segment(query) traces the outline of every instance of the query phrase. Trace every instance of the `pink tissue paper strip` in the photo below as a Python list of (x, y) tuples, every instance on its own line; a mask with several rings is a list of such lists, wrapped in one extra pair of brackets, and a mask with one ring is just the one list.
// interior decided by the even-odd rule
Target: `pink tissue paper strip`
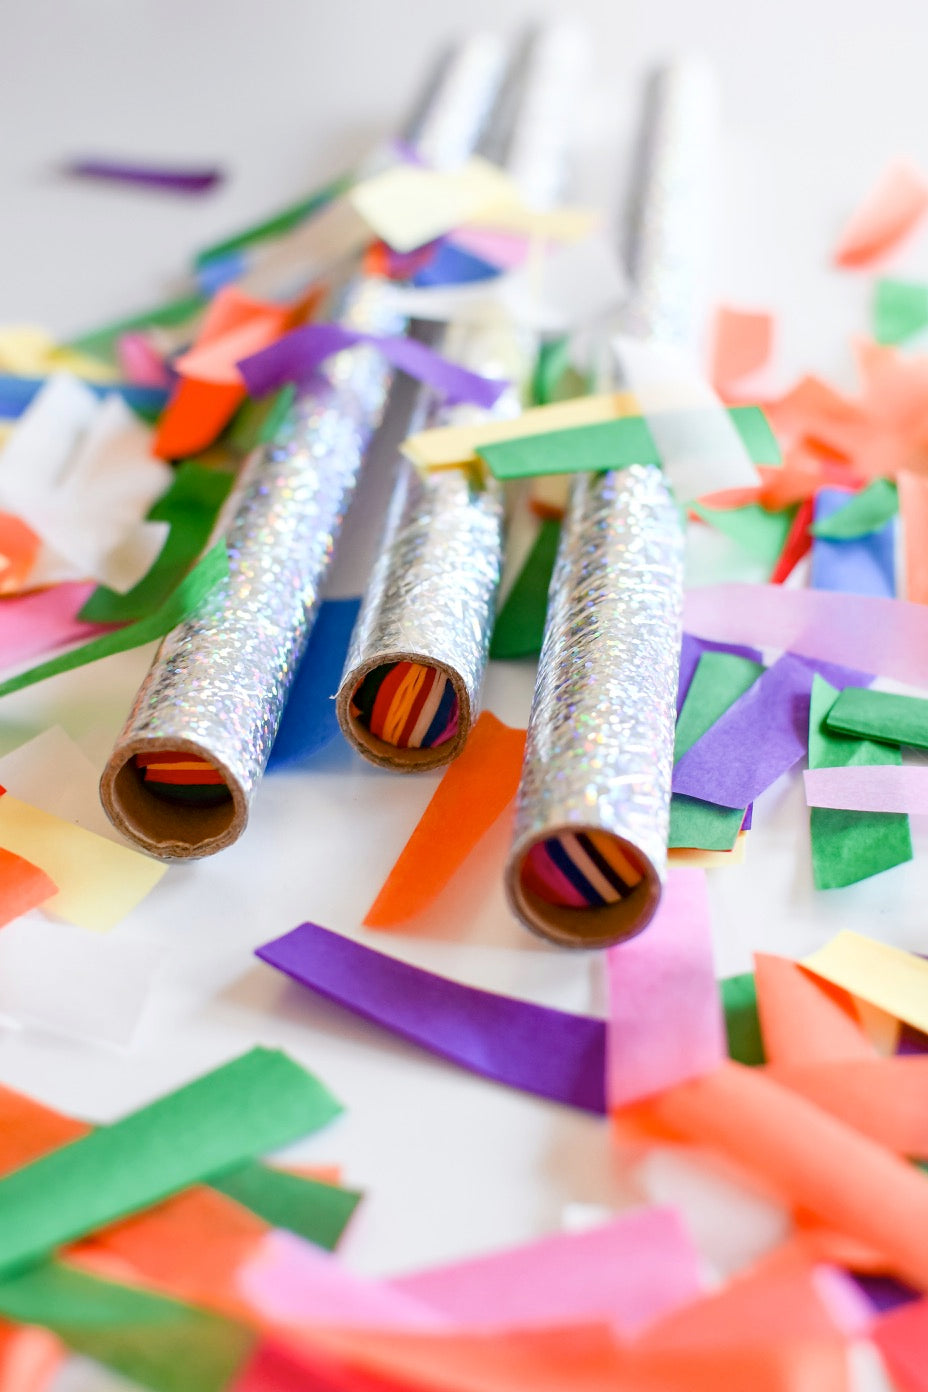
[(439, 1329), (449, 1323), (442, 1315), (399, 1289), (359, 1277), (331, 1254), (281, 1229), (269, 1231), (257, 1252), (236, 1274), (239, 1292), (250, 1305), (271, 1321), (297, 1325), (309, 1322), (408, 1330)]
[(928, 686), (928, 606), (893, 599), (820, 591), (791, 589), (777, 585), (724, 584), (689, 590), (685, 600), (685, 629), (700, 637), (732, 643), (748, 643), (852, 666), (861, 670), (919, 686)]
[(928, 815), (928, 767), (890, 766), (876, 765), (863, 767), (822, 768), (804, 771), (806, 801), (809, 806), (848, 810)]
[(609, 1321), (621, 1337), (634, 1337), (663, 1316), (699, 1297), (703, 1290), (698, 1253), (680, 1215), (674, 1208), (654, 1207), (633, 1211), (601, 1226), (574, 1233), (558, 1233), (519, 1247), (409, 1275), (394, 1282), (394, 1288), (436, 1309), (455, 1322), (482, 1329)]
[(85, 641), (105, 630), (99, 626), (78, 621), (76, 615), (96, 587), (93, 583), (67, 582), (50, 588), (4, 599), (0, 603), (0, 671), (11, 669), (34, 658), (74, 643)]
[(610, 1108), (620, 1107), (713, 1069), (726, 1057), (725, 1030), (713, 963), (710, 919), (705, 872), (695, 867), (670, 870), (658, 910), (645, 933), (607, 952), (610, 1015), (607, 1026), (607, 1097)]

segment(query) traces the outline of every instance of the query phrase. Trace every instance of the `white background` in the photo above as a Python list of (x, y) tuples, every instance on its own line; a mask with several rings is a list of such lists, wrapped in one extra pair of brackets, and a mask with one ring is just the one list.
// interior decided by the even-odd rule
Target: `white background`
[[(310, 996), (252, 958), (252, 948), (308, 919), (360, 936), (359, 922), (434, 789), (436, 777), (404, 778), (369, 768), (337, 743), (301, 771), (269, 777), (258, 793), (247, 837), (218, 858), (174, 869), (114, 935), (162, 943), (163, 962), (132, 1048), (119, 1050), (29, 1030), (0, 1032), (0, 1080), (89, 1119), (110, 1119), (258, 1042), (283, 1046), (321, 1076), (347, 1104), (347, 1116), (297, 1153), (343, 1166), (345, 1180), (369, 1191), (342, 1250), (357, 1269), (384, 1274), (509, 1243), (560, 1226), (566, 1203), (620, 1204), (629, 1192), (611, 1157), (606, 1123), (502, 1089), (452, 1068)], [(427, 0), (193, 3), (189, 0), (26, 0), (4, 6), (0, 87), (0, 323), (36, 322), (64, 336), (155, 302), (177, 289), (192, 251), (310, 190), (399, 126), (434, 49), (461, 30), (459, 9)], [(871, 277), (830, 271), (827, 252), (844, 220), (889, 157), (905, 153), (928, 170), (928, 105), (923, 74), (928, 15), (922, 3), (758, 5), (629, 0), (629, 4), (577, 3), (571, 12), (590, 23), (599, 67), (582, 116), (585, 146), (577, 193), (612, 210), (617, 197), (643, 68), (663, 56), (696, 45), (717, 68), (725, 123), (715, 259), (715, 298), (780, 314), (779, 356), (768, 380), (784, 387), (800, 369), (817, 369), (852, 387), (850, 335), (867, 327)], [(711, 876), (718, 971), (744, 971), (754, 945), (799, 956), (848, 926), (924, 951), (928, 947), (926, 838), (914, 824), (917, 861), (852, 890), (817, 896), (811, 890), (806, 812), (797, 775), (758, 802), (747, 864)], [(509, 919), (497, 887), (505, 829), (490, 837), (414, 933), (374, 938), (375, 945), (462, 980), (593, 1014), (603, 1009), (598, 959), (565, 954), (531, 940)], [(151, 657), (150, 648), (56, 680), (0, 705), (0, 750), (59, 721), (101, 767)], [(191, 201), (67, 181), (55, 169), (63, 159), (89, 153), (224, 165), (229, 178), (215, 195)], [(352, 518), (329, 593), (358, 594), (379, 525), (390, 460), (379, 458)], [(499, 664), (489, 674), (486, 703), (504, 720), (525, 725), (533, 680), (530, 668)], [(503, 0), (469, 0), (467, 20), (516, 28), (532, 10)], [(895, 263), (928, 278), (927, 233)]]

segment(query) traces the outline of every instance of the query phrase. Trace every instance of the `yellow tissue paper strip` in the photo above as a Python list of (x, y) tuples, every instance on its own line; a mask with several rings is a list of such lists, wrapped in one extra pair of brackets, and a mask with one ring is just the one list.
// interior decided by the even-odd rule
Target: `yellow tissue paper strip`
[(146, 896), (165, 873), (165, 865), (4, 793), (0, 798), (0, 846), (40, 866), (59, 888), (59, 893), (43, 904), (43, 911), (80, 927), (95, 931), (108, 931)]
[(400, 165), (358, 183), (347, 195), (349, 201), (375, 234), (398, 252), (410, 251), (473, 219), (485, 209), (509, 205), (519, 199), (510, 177), (487, 161), (475, 156), (452, 170), (430, 170), (407, 165)]
[(41, 327), (32, 325), (0, 326), (0, 371), (24, 377), (42, 377), (58, 371), (67, 371), (87, 380), (104, 383), (119, 380), (121, 373), (110, 365), (87, 355), (57, 345), (52, 337)]
[(598, 423), (638, 413), (638, 402), (631, 393), (623, 392), (588, 396), (531, 409), (512, 419), (496, 420), (489, 418), (479, 423), (432, 428), (408, 437), (401, 446), (402, 452), (418, 467), (424, 469), (455, 467), (476, 461), (477, 446)]
[(453, 169), (436, 171), (402, 164), (356, 184), (345, 197), (374, 234), (398, 252), (408, 252), (454, 230), (466, 226), (489, 227), (545, 240), (574, 241), (587, 237), (597, 224), (599, 216), (588, 210), (568, 207), (537, 212), (526, 206), (510, 176), (485, 159), (475, 156)]
[(534, 210), (524, 205), (500, 203), (483, 209), (479, 215), (466, 221), (463, 225), (470, 228), (477, 228), (525, 235), (537, 241), (576, 242), (586, 239), (599, 228), (602, 218), (596, 210), (577, 207), (566, 207), (547, 210)]
[(748, 833), (742, 830), (738, 835), (734, 846), (731, 851), (716, 851), (693, 848), (671, 848), (668, 852), (668, 862), (672, 864), (682, 864), (698, 868), (722, 868), (743, 863), (745, 859)]
[(800, 961), (804, 968), (924, 1032), (928, 1032), (928, 962), (901, 949), (885, 944), (845, 929), (823, 947)]

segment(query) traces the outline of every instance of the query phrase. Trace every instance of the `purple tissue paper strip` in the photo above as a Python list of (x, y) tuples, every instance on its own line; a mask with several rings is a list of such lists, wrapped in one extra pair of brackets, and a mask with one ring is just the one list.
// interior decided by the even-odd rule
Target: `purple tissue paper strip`
[(730, 653), (759, 663), (763, 661), (760, 650), (740, 645), (701, 639), (684, 632), (682, 636), (677, 699), (677, 712), (678, 716), (684, 702), (701, 656), (709, 651)]
[(290, 382), (302, 384), (312, 379), (319, 366), (331, 355), (362, 344), (378, 348), (392, 365), (436, 390), (450, 403), (471, 403), (487, 409), (493, 406), (508, 385), (506, 381), (484, 377), (449, 361), (420, 342), (402, 336), (369, 334), (334, 323), (303, 325), (264, 349), (237, 364), (251, 397), (260, 397)]
[(788, 771), (807, 754), (810, 696), (816, 672), (839, 689), (851, 685), (867, 685), (872, 679), (868, 674), (787, 653), (777, 660), (684, 755), (674, 767), (672, 787), (675, 792), (731, 808), (744, 808), (782, 775)]
[(852, 1272), (850, 1278), (870, 1303), (875, 1313), (884, 1314), (920, 1298), (920, 1292), (892, 1277)]
[(315, 924), (305, 923), (289, 933), (256, 949), (257, 956), (303, 985), (388, 1030), (474, 1072), (510, 1086), (593, 1113), (605, 1114), (605, 1022), (474, 988), (417, 968)]
[(209, 191), (224, 178), (222, 170), (217, 167), (205, 167), (196, 169), (127, 164), (116, 160), (95, 158), (70, 161), (65, 167), (66, 173), (73, 176), (103, 179), (116, 182), (128, 183), (182, 193), (203, 193)]

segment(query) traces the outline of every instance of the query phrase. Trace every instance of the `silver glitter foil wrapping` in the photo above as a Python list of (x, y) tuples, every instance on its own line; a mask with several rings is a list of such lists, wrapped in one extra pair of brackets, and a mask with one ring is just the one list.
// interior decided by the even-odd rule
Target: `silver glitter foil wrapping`
[[(208, 855), (235, 841), (244, 829), (254, 791), (266, 765), (290, 686), (310, 632), (324, 578), (372, 436), (381, 422), (394, 372), (375, 348), (360, 347), (335, 355), (324, 368), (325, 385), (299, 395), (273, 442), (256, 450), (247, 460), (218, 529), (229, 547), (230, 575), (191, 618), (165, 637), (101, 779), (101, 800), (114, 825), (144, 848), (166, 859)], [(447, 67), (413, 135), (433, 157), (461, 158), (473, 147), (498, 87), (501, 65), (498, 44), (468, 43)], [(216, 807), (195, 807), (161, 800), (146, 788), (133, 756), (160, 750), (186, 752), (205, 758), (218, 769), (232, 796)], [(346, 290), (339, 317), (347, 326), (379, 334), (402, 333), (406, 323), (385, 301), (378, 281), (355, 282)]]
[(629, 200), (625, 254), (633, 292), (620, 315), (621, 333), (695, 351), (702, 327), (704, 290), (714, 178), (717, 112), (716, 88), (710, 70), (697, 58), (686, 58), (657, 69), (649, 79), (644, 98), (641, 133)]
[[(117, 826), (161, 856), (206, 855), (233, 841), (245, 825), (251, 796), (266, 764), (293, 676), (302, 653), (327, 567), (369, 443), (382, 415), (393, 374), (382, 355), (370, 347), (338, 353), (327, 367), (328, 388), (298, 398), (276, 438), (250, 455), (226, 511), (230, 577), (204, 603), (195, 615), (167, 636), (137, 697), (100, 786), (105, 808)], [(233, 798), (217, 808), (187, 808), (145, 796), (132, 756), (161, 749), (200, 753), (220, 770)], [(396, 333), (404, 327), (393, 311), (384, 311), (379, 283), (371, 281), (350, 293), (341, 322), (372, 332)]]
[[(635, 466), (626, 470), (578, 477), (573, 484), (554, 571), (506, 881), (511, 906), (527, 927), (567, 946), (594, 947), (620, 941), (645, 928), (659, 902), (666, 866), (681, 628), (684, 536), (677, 509), (659, 469)], [(715, 120), (715, 94), (711, 76), (698, 60), (686, 59), (656, 71), (649, 81), (642, 116), (642, 135), (631, 194), (627, 259), (634, 289), (617, 325), (624, 334), (691, 349), (698, 338), (711, 183), (710, 172)], [(567, 830), (600, 830), (618, 837), (645, 868), (644, 878), (626, 898), (600, 908), (568, 909), (547, 904), (528, 891), (522, 881), (522, 865), (531, 846)]]
[[(501, 490), (492, 478), (482, 481), (467, 469), (447, 469), (424, 475), (402, 461), (381, 548), (355, 629), (335, 705), (347, 740), (370, 761), (409, 773), (449, 762), (460, 752), (478, 712), (495, 611), (495, 600), (502, 565), (503, 503)], [(530, 36), (482, 143), (481, 153), (502, 163), (526, 199), (539, 208), (553, 203), (564, 183), (577, 103), (587, 65), (588, 51), (583, 30), (556, 22)], [(351, 699), (364, 677), (374, 668), (407, 660), (434, 667), (449, 677), (458, 701), (458, 724), (454, 737), (431, 748), (398, 748), (377, 738), (352, 715)], [(518, 415), (538, 344), (532, 334), (501, 322), (478, 327), (451, 326), (442, 347), (449, 358), (485, 375), (508, 378), (512, 385), (489, 414), (497, 418)], [(433, 408), (423, 424), (432, 425), (472, 422), (484, 414), (469, 408)]]
[[(632, 935), (647, 923), (657, 904), (665, 871), (682, 607), (683, 536), (675, 506), (659, 469), (639, 465), (598, 476), (581, 476), (573, 489), (551, 585), (548, 614), (530, 720), (507, 882), (510, 903), (526, 925), (568, 946), (594, 947)], [(629, 844), (646, 864), (645, 878), (627, 899), (603, 908), (565, 909), (539, 903), (521, 884), (521, 865), (532, 844), (570, 829), (609, 832)]]
[[(480, 691), (489, 648), (502, 555), (503, 503), (501, 488), (491, 479), (485, 482), (465, 468), (422, 473), (406, 461), (400, 467), (381, 546), (354, 631), (336, 703), (340, 725), (348, 741), (372, 762), (403, 771), (417, 771), (451, 761), (460, 751), (479, 708)], [(374, 737), (351, 714), (351, 698), (366, 674), (376, 667), (407, 660), (433, 666), (448, 676), (458, 699), (458, 726), (454, 737), (431, 748), (397, 748)], [(450, 331), (443, 349), (454, 360), (491, 376), (512, 375), (513, 358), (522, 378), (531, 367), (531, 354), (518, 346), (512, 331), (474, 329)], [(490, 414), (497, 417), (517, 415), (522, 405), (515, 385), (503, 394)], [(425, 423), (448, 423), (450, 412), (439, 408)], [(501, 364), (498, 349), (501, 341), (512, 349)]]

